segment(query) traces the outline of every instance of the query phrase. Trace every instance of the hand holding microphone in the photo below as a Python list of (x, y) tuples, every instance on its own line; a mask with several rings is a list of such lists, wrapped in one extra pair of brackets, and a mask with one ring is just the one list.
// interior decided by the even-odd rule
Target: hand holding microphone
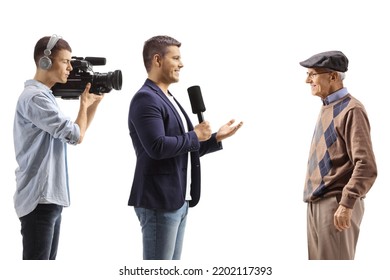
[(211, 138), (212, 132), (212, 131), (211, 127), (208, 121), (203, 121), (203, 122), (199, 124), (194, 127), (194, 131), (196, 134), (200, 142), (205, 141)]

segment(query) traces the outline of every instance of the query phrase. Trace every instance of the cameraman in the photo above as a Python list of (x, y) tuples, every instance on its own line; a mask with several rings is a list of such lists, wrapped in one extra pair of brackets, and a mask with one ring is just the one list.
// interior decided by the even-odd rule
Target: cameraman
[(93, 118), (103, 96), (88, 93), (91, 85), (89, 83), (80, 97), (80, 107), (77, 117), (74, 122), (63, 114), (59, 108), (51, 89), (56, 83), (66, 83), (69, 75), (72, 70), (71, 61), (71, 48), (67, 42), (60, 37), (54, 35), (42, 38), (35, 44), (34, 59), (37, 67), (34, 79), (25, 81), (25, 87), (17, 102), (14, 124), (14, 143), (16, 159), (18, 166), (16, 170), (16, 191), (14, 195), (14, 204), (17, 215), (21, 222), (21, 232), (23, 239), (23, 259), (35, 259), (54, 260), (56, 257), (59, 239), (62, 208), (70, 205), (68, 180), (66, 144), (76, 145), (82, 143), (85, 133)]

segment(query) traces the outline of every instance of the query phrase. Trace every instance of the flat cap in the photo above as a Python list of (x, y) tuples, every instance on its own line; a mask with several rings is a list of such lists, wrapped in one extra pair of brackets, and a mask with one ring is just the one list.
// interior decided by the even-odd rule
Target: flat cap
[(348, 69), (348, 58), (340, 51), (326, 51), (328, 52), (324, 52), (316, 54), (312, 56), (306, 60), (300, 62), (300, 65), (307, 68), (325, 68), (341, 72), (346, 72)]

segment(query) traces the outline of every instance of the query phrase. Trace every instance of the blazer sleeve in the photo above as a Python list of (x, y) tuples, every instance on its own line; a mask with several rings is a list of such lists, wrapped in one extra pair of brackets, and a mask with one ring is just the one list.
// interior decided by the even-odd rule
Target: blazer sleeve
[(145, 91), (140, 91), (134, 96), (130, 105), (129, 116), (129, 122), (130, 134), (136, 134), (141, 145), (150, 158), (157, 160), (174, 157), (181, 154), (199, 150), (200, 144), (194, 131), (190, 131), (186, 133), (182, 132), (174, 114), (168, 105), (159, 95)]

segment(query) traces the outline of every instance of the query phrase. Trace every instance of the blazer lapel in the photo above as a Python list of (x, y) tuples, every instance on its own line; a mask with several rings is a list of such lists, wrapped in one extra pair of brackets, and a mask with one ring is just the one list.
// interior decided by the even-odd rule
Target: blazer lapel
[[(161, 98), (169, 107), (177, 120), (177, 121), (182, 132), (183, 134), (186, 131), (183, 124), (182, 119), (176, 109), (172, 103), (161, 89), (155, 84), (150, 80), (148, 79), (146, 82), (147, 85), (156, 92), (157, 95), (161, 97)], [(188, 124), (188, 117), (186, 113), (185, 113), (183, 109), (180, 105), (176, 100), (174, 97), (175, 102), (178, 104), (178, 105), (185, 117), (187, 121), (187, 126)], [(170, 94), (171, 94), (169, 91), (167, 92)]]

